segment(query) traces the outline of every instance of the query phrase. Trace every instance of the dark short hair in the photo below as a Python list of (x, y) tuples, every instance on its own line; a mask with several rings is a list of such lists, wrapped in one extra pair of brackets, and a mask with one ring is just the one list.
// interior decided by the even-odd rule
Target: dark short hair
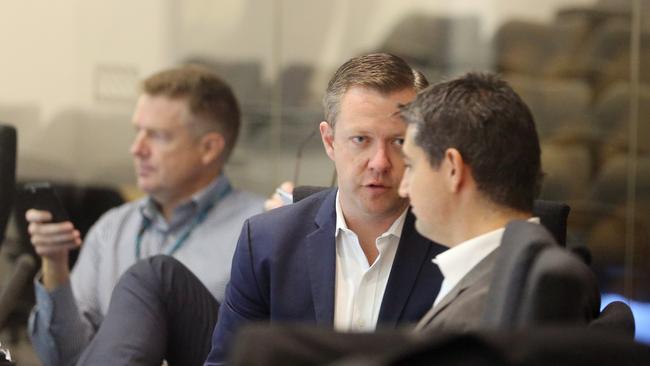
[(351, 88), (357, 86), (370, 88), (384, 94), (400, 91), (409, 88), (419, 91), (427, 87), (429, 83), (424, 75), (410, 67), (404, 60), (394, 55), (383, 53), (376, 53), (356, 57), (345, 62), (335, 73), (329, 82), (323, 101), (325, 120), (333, 127), (340, 111), (340, 99)]
[(225, 145), (222, 161), (226, 161), (233, 149), (239, 133), (241, 113), (238, 103), (229, 85), (208, 69), (198, 66), (188, 65), (159, 72), (145, 79), (142, 84), (142, 89), (145, 94), (153, 96), (164, 96), (174, 99), (183, 99), (187, 101), (189, 110), (193, 116), (197, 118), (195, 130), (198, 135), (213, 131), (220, 133), (224, 137)]
[(479, 190), (494, 203), (518, 210), (530, 212), (540, 190), (542, 174), (541, 170), (540, 147), (533, 117), (528, 107), (506, 82), (493, 74), (469, 73), (463, 76), (431, 86), (421, 92), (413, 102), (401, 107), (400, 114), (404, 120), (415, 125), (415, 143), (424, 150), (432, 167), (438, 168), (447, 148), (456, 148), (460, 153), (464, 161), (470, 168)]

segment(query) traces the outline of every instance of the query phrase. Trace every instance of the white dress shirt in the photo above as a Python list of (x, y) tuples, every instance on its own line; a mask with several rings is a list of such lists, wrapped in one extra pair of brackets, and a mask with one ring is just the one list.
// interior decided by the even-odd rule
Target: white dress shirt
[(407, 209), (398, 217), (387, 231), (378, 237), (375, 241), (379, 254), (374, 263), (370, 265), (360, 245), (358, 236), (348, 228), (342, 212), (338, 192), (336, 198), (336, 275), (334, 323), (334, 328), (339, 331), (371, 331), (375, 329), (383, 297), (397, 249), (402, 231)]
[[(486, 233), (463, 242), (436, 256), (432, 262), (438, 265), (444, 277), (440, 290), (434, 302), (434, 306), (438, 304), (460, 281), (466, 274), (472, 270), (475, 266), (496, 249), (500, 246), (505, 227)], [(528, 219), (529, 222), (539, 223), (539, 218), (535, 217)]]
[[(433, 303), (434, 306), (438, 304), (463, 278), (468, 273), (481, 261), (501, 245), (501, 241), (505, 227), (494, 230), (465, 241), (437, 255), (431, 262), (437, 264), (444, 278), (436, 299)], [(539, 224), (539, 217), (532, 217), (527, 221)]]

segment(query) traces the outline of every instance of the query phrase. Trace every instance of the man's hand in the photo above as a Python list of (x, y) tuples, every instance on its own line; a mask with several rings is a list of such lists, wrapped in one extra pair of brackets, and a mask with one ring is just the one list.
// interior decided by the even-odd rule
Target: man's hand
[(68, 259), (69, 250), (79, 248), (81, 244), (81, 237), (80, 233), (71, 222), (51, 223), (52, 216), (49, 212), (31, 209), (26, 212), (26, 218), (29, 223), (28, 230), (31, 240), (36, 252), (43, 259), (43, 283), (46, 289), (51, 290), (68, 281), (69, 276)]
[(290, 198), (293, 192), (294, 186), (293, 182), (285, 181), (277, 188), (275, 193), (271, 197), (265, 201), (265, 210), (270, 210), (279, 207), (292, 203), (292, 199)]

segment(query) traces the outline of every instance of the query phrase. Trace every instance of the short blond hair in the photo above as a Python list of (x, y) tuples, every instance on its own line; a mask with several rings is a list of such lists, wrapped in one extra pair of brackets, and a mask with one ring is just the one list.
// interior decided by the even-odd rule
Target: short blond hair
[(323, 101), (325, 120), (333, 127), (340, 111), (340, 99), (350, 88), (357, 86), (365, 87), (386, 94), (411, 88), (417, 92), (427, 87), (429, 83), (424, 75), (410, 67), (404, 60), (394, 55), (385, 53), (375, 53), (352, 58), (343, 64), (336, 72), (329, 82)]
[(225, 142), (223, 161), (227, 160), (233, 149), (239, 133), (241, 114), (239, 105), (229, 85), (208, 69), (200, 66), (188, 65), (159, 72), (149, 77), (142, 82), (142, 90), (145, 94), (153, 96), (164, 96), (174, 99), (183, 99), (187, 101), (189, 110), (199, 120), (194, 130), (200, 135), (213, 131), (220, 133), (224, 138)]

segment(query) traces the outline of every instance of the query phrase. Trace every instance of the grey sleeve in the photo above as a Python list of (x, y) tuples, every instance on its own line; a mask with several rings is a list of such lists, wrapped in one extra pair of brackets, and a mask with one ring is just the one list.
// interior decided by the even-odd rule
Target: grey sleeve
[(71, 276), (71, 282), (49, 292), (44, 288), (38, 278), (35, 281), (36, 304), (29, 319), (29, 336), (36, 352), (45, 366), (74, 365), (82, 352), (91, 340), (103, 318), (100, 310), (97, 292), (96, 265), (99, 256), (97, 237), (97, 228), (93, 227), (86, 239), (82, 250)]

